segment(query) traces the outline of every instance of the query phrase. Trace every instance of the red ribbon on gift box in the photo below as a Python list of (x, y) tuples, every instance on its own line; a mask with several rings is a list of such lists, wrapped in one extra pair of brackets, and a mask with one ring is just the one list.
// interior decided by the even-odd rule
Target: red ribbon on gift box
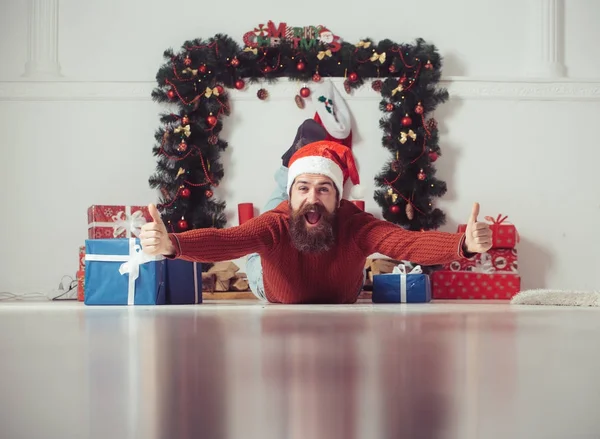
[[(485, 216), (484, 218), (488, 221), (492, 222), (492, 225), (498, 226), (502, 224), (508, 217), (507, 215), (503, 216), (501, 215), (503, 214), (499, 214), (496, 219), (490, 216)], [(520, 240), (520, 237), (518, 231), (515, 227), (515, 237), (517, 244)]]

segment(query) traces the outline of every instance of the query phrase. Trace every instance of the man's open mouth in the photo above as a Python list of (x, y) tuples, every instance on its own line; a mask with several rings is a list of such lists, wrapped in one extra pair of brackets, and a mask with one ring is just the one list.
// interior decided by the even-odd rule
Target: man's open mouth
[(313, 211), (312, 211), (310, 212), (309, 212), (304, 215), (307, 222), (312, 225), (316, 225), (320, 220), (321, 218), (321, 214), (317, 212)]

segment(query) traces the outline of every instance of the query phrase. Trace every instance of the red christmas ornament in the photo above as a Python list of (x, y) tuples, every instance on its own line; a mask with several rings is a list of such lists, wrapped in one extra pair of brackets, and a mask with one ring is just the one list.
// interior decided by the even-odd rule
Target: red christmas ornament
[(351, 72), (348, 77), (351, 82), (356, 82), (358, 79), (358, 74), (354, 72)]
[(198, 71), (199, 69), (200, 73), (206, 73), (207, 69), (206, 65), (203, 65), (199, 66)]
[(374, 80), (372, 84), (372, 89), (377, 92), (379, 92), (381, 91), (383, 86), (383, 82), (380, 80)]
[(217, 85), (215, 88), (215, 89), (218, 93), (219, 95), (223, 95), (224, 91), (225, 91), (223, 86), (221, 85)]
[(399, 80), (399, 81), (401, 85), (405, 85), (407, 81), (407, 78), (404, 74)]
[(394, 205), (390, 207), (390, 212), (394, 214), (398, 214), (400, 211), (400, 207), (398, 205)]
[(304, 98), (306, 98), (310, 96), (311, 92), (309, 88), (307, 87), (302, 87), (300, 90), (300, 95)]
[(188, 125), (189, 123), (189, 117), (187, 116), (183, 116), (181, 120), (182, 125)]
[(187, 143), (183, 140), (179, 143), (177, 150), (180, 152), (184, 152), (186, 151), (188, 147)]
[(239, 90), (241, 90), (245, 87), (245, 83), (244, 80), (240, 79), (235, 82), (235, 88)]
[(210, 135), (208, 139), (209, 144), (214, 145), (216, 145), (218, 141), (218, 137), (215, 135)]
[(267, 66), (264, 68), (264, 72), (266, 73), (270, 73), (272, 70), (273, 69), (269, 66)]
[(304, 62), (300, 61), (301, 62), (298, 62), (296, 67), (298, 71), (302, 71), (304, 70), (306, 66)]
[(175, 93), (172, 89), (167, 91), (167, 96), (169, 99), (173, 99), (175, 97)]
[(433, 65), (429, 59), (424, 67), (429, 70), (433, 69)]
[(386, 106), (386, 111), (391, 112), (393, 111), (395, 107), (394, 106), (392, 103), (388, 103)]
[(394, 65), (390, 65), (388, 69), (390, 73), (395, 73), (396, 71), (396, 67)]
[(312, 76), (312, 80), (315, 82), (320, 82), (321, 80), (321, 76), (317, 73), (316, 73)]
[(426, 175), (423, 170), (424, 169), (421, 169), (418, 174), (417, 176), (419, 180), (423, 181), (424, 179), (425, 181)]
[(268, 97), (268, 92), (266, 89), (262, 88), (257, 91), (257, 97), (261, 100), (266, 100)]
[(435, 152), (430, 152), (429, 155), (430, 160), (433, 162), (435, 162), (437, 160), (438, 156), (439, 155)]
[(231, 60), (231, 64), (234, 68), (235, 67), (239, 66), (239, 60), (235, 57)]
[(186, 58), (184, 60), (184, 65), (189, 66), (192, 64), (192, 60), (188, 57), (190, 56), (186, 56)]
[(205, 196), (208, 198), (212, 198), (214, 194), (213, 195), (213, 191), (209, 190), (206, 190), (205, 192)]
[(180, 230), (187, 230), (188, 228), (188, 224), (186, 220), (184, 219), (183, 219), (178, 222), (178, 226)]
[(184, 188), (181, 192), (181, 197), (182, 195), (185, 199), (186, 198), (190, 197), (191, 193), (191, 192), (189, 188)]
[(217, 123), (217, 118), (215, 116), (211, 115), (206, 118), (206, 122), (211, 126), (215, 126)]
[(411, 126), (412, 124), (412, 120), (407, 114), (406, 116), (402, 118), (402, 125), (405, 126)]
[(415, 108), (415, 112), (418, 114), (423, 114), (424, 110), (424, 108), (420, 102), (419, 102)]

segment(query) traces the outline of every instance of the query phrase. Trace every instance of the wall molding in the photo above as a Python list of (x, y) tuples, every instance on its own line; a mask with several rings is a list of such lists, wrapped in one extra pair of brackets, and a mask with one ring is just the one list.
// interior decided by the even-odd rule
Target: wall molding
[[(600, 79), (579, 80), (575, 79), (488, 78), (466, 77), (446, 77), (438, 84), (449, 91), (451, 99), (476, 100), (510, 100), (521, 101), (525, 100), (554, 101), (600, 101)], [(151, 101), (151, 92), (157, 83), (149, 81), (107, 81), (103, 82), (85, 81), (0, 81), (0, 101), (33, 101), (42, 102), (46, 101), (57, 102), (80, 101)], [(251, 84), (244, 91), (230, 90), (232, 100), (255, 100), (257, 91), (262, 85), (269, 90), (269, 100), (292, 100), (304, 83), (281, 78), (276, 84)], [(370, 81), (366, 81), (364, 85), (350, 95), (343, 94), (349, 100), (380, 100), (379, 95), (371, 90)], [(338, 88), (343, 91), (343, 78), (331, 78)]]

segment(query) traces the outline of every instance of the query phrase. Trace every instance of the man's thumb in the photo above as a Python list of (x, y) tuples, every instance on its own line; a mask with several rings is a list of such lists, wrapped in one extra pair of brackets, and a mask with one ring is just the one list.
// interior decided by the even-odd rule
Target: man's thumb
[(470, 219), (468, 220), (473, 223), (477, 222), (478, 214), (479, 216), (480, 206), (478, 202), (474, 203)]
[(149, 204), (148, 209), (151, 216), (154, 222), (161, 224), (163, 223), (161, 216), (158, 210), (154, 204)]

